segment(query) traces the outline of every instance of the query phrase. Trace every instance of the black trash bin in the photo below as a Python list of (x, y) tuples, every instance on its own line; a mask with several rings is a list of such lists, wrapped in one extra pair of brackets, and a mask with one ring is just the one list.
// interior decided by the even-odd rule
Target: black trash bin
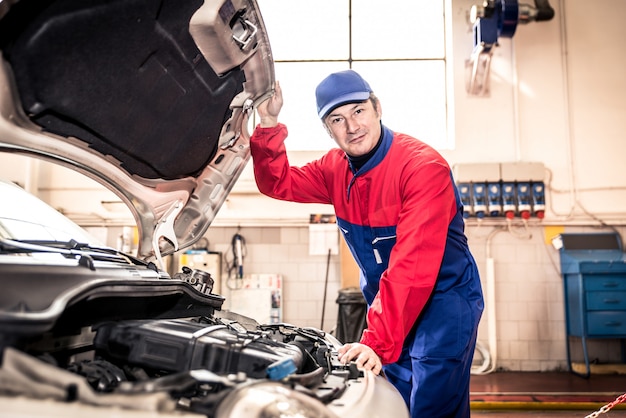
[(366, 327), (366, 320), (367, 304), (359, 288), (347, 288), (339, 290), (339, 294), (336, 301), (339, 305), (338, 320), (336, 330), (336, 337), (340, 342), (345, 343), (357, 342), (361, 339), (362, 332)]

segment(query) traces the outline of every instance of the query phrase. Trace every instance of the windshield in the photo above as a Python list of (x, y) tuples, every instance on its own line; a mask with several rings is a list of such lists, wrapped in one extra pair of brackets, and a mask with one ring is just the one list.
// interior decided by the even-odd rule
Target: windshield
[(20, 241), (68, 241), (73, 240), (95, 246), (103, 246), (98, 240), (56, 210), (18, 186), (0, 179), (0, 194), (2, 198), (0, 205), (0, 237)]

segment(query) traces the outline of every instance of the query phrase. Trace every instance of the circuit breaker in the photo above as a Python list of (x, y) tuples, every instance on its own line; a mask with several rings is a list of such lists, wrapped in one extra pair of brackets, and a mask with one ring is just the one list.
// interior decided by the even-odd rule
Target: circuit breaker
[(531, 162), (517, 162), (513, 163), (481, 163), (459, 164), (454, 166), (454, 175), (464, 208), (464, 218), (472, 217), (480, 219), (487, 218), (504, 218), (510, 220), (517, 218), (525, 220), (532, 218), (543, 219), (545, 212), (545, 187), (543, 179), (545, 174), (545, 168), (543, 163)]

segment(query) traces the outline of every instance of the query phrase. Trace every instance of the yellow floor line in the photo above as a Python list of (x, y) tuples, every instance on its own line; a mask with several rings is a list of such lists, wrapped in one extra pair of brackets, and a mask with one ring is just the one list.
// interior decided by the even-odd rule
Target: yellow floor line
[[(527, 402), (513, 401), (509, 402), (505, 401), (501, 401), (493, 402), (473, 401), (469, 403), (472, 410), (550, 410), (597, 410), (609, 403), (595, 402)], [(626, 405), (622, 404), (617, 404), (611, 409), (626, 409)]]

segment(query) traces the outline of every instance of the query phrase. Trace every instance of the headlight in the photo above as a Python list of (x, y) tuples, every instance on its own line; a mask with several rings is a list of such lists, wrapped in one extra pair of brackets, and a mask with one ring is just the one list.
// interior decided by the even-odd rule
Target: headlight
[(281, 383), (263, 381), (240, 387), (227, 396), (217, 409), (216, 418), (237, 418), (241, 417), (252, 418), (339, 418), (335, 414), (328, 410), (326, 406), (318, 400), (291, 389)]

